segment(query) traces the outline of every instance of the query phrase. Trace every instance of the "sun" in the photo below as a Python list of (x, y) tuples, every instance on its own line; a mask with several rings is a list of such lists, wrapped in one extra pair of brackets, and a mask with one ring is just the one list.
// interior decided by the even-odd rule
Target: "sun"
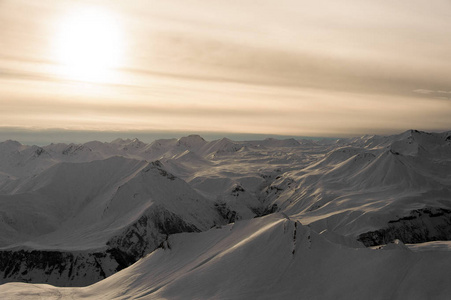
[(123, 44), (123, 38), (122, 29), (116, 16), (111, 12), (105, 9), (91, 7), (77, 10), (65, 16), (61, 20), (58, 26), (58, 31), (56, 35), (54, 50), (56, 59), (59, 65), (58, 70), (59, 75), (66, 79), (90, 82), (108, 82), (114, 79), (115, 69), (121, 65)]

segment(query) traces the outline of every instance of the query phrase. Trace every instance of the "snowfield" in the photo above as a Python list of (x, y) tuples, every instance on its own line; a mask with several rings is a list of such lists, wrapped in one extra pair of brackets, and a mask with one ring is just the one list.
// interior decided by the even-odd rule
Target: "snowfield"
[(0, 299), (72, 299), (450, 299), (451, 292), (451, 132), (431, 133), (410, 130), (395, 136), (372, 136), (335, 140), (275, 140), (237, 142), (226, 139), (207, 141), (196, 135), (176, 139), (158, 140), (148, 144), (139, 141), (118, 139), (110, 143), (90, 142), (83, 144), (53, 144), (43, 147), (23, 145), (14, 141), (0, 142), (0, 283)]

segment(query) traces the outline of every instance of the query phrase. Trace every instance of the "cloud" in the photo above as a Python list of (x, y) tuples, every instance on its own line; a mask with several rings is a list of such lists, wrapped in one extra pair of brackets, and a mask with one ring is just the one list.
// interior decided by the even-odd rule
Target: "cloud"
[(434, 98), (446, 100), (451, 99), (451, 91), (436, 90), (422, 89), (415, 89), (417, 90), (413, 90), (413, 92), (419, 94), (429, 96)]
[(424, 89), (417, 89), (412, 91), (419, 94), (423, 94), (427, 95), (435, 93), (435, 91)]
[(377, 2), (366, 0), (345, 0), (338, 3), (319, 1), (272, 0), (218, 1), (189, 0), (189, 5), (183, 0), (170, 0), (151, 3), (147, 1), (78, 1), (76, 5), (108, 5), (122, 15), (127, 36), (126, 61), (119, 71), (123, 76), (119, 81), (106, 84), (86, 84), (65, 80), (52, 73), (52, 30), (61, 25), (51, 20), (64, 20), (63, 10), (71, 11), (74, 1), (58, 1), (58, 8), (53, 8), (54, 1), (5, 0), (9, 8), (0, 11), (0, 34), (3, 44), (0, 50), (0, 118), (5, 125), (71, 126), (75, 128), (98, 129), (111, 128), (174, 130), (201, 130), (294, 134), (370, 133), (413, 128), (450, 128), (450, 101), (438, 100), (449, 98), (451, 82), (450, 40), (445, 38), (451, 30), (448, 14), (450, 1), (434, 1), (434, 5), (418, 0), (402, 0), (394, 2)]
[(52, 81), (61, 80), (61, 79), (53, 75), (34, 72), (29, 72), (25, 70), (14, 70), (8, 69), (2, 68), (4, 69), (0, 69), (0, 79), (19, 80), (43, 81)]

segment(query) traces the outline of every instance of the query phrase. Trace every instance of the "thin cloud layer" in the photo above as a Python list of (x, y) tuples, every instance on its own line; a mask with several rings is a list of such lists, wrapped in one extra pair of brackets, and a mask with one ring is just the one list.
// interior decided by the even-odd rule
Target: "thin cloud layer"
[[(341, 135), (390, 132), (412, 128), (431, 130), (445, 130), (451, 127), (449, 98), (451, 83), (451, 40), (445, 38), (451, 34), (451, 4), (447, 1), (411, 1), (381, 2), (348, 0), (338, 3), (331, 1), (226, 1), (174, 0), (152, 3), (145, 1), (44, 1), (0, 1), (0, 33), (3, 42), (0, 51), (0, 98), (2, 126), (36, 126), (42, 128), (92, 129), (183, 130), (305, 135)], [(109, 72), (115, 75), (96, 82), (83, 82), (83, 77), (71, 78), (60, 75), (61, 62), (55, 59), (55, 37), (67, 13), (91, 6), (111, 12), (123, 34), (123, 56)]]
[(423, 96), (436, 98), (437, 99), (450, 100), (451, 98), (451, 91), (436, 90), (420, 89), (415, 89), (417, 90), (413, 90), (413, 92), (419, 94)]

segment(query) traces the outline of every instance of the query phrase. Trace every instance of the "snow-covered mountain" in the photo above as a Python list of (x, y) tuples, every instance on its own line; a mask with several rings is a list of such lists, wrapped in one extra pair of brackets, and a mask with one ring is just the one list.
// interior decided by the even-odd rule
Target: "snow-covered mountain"
[[(191, 298), (246, 299), (255, 298), (362, 299), (372, 295), (378, 299), (430, 298), (445, 299), (450, 298), (451, 234), (451, 132), (431, 133), (410, 130), (394, 136), (369, 136), (331, 141), (265, 139), (261, 141), (236, 142), (226, 139), (207, 141), (196, 134), (178, 139), (157, 140), (148, 145), (138, 140), (118, 139), (110, 143), (90, 142), (83, 144), (53, 144), (43, 147), (22, 145), (13, 141), (0, 142), (0, 278), (0, 298), (24, 299), (23, 295), (53, 297), (61, 296), (100, 299), (184, 299)], [(48, 283), (58, 286), (88, 286), (84, 288), (62, 289), (50, 286), (8, 282)]]
[[(10, 262), (0, 267), (5, 281), (14, 281), (49, 282), (61, 285), (84, 285), (100, 280), (129, 265), (156, 248), (172, 233), (202, 231), (225, 222), (211, 201), (205, 199), (185, 182), (165, 170), (163, 165), (158, 161), (150, 163), (116, 156), (107, 159), (78, 163), (59, 163), (49, 168), (38, 175), (15, 181), (9, 192), (0, 196), (0, 205), (2, 220), (0, 224), (2, 232), (0, 254), (4, 260)], [(45, 260), (44, 267), (34, 265), (30, 263), (36, 259), (36, 251), (40, 252)], [(63, 258), (56, 259), (52, 256), (47, 258), (47, 253), (56, 251), (63, 254)], [(84, 265), (95, 265), (84, 269)], [(16, 258), (18, 252), (21, 259)]]

